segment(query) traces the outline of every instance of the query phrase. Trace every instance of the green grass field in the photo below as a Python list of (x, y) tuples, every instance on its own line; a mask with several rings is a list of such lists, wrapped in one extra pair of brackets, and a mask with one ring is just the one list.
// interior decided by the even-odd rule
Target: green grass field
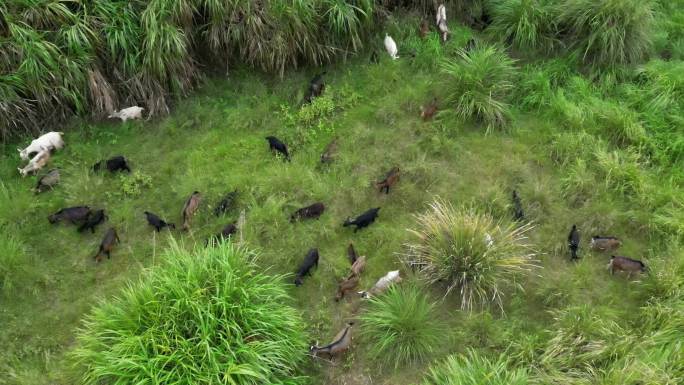
[[(510, 123), (506, 129), (489, 129), (445, 111), (432, 122), (422, 122), (419, 107), (435, 96), (445, 99), (444, 76), (425, 57), (406, 55), (396, 62), (381, 54), (380, 64), (370, 64), (366, 55), (328, 67), (326, 95), (304, 113), (297, 113), (307, 82), (319, 69), (289, 72), (282, 79), (235, 69), (228, 78), (207, 78), (194, 95), (180, 101), (168, 117), (134, 122), (74, 122), (65, 133), (66, 148), (56, 153), (49, 167), (62, 169), (62, 183), (53, 191), (34, 196), (35, 177), (20, 178), (16, 169), (20, 162), (14, 146), (6, 145), (0, 159), (0, 347), (0, 384), (75, 384), (68, 353), (75, 348), (75, 333), (84, 315), (100, 300), (110, 298), (147, 269), (155, 269), (173, 237), (188, 251), (245, 212), (243, 244), (259, 253), (258, 265), (275, 274), (292, 273), (309, 248), (319, 248), (321, 264), (301, 287), (287, 287), (305, 321), (311, 341), (328, 342), (348, 320), (356, 320), (366, 305), (357, 298), (334, 302), (336, 283), (348, 273), (346, 250), (349, 241), (369, 260), (359, 286), (366, 289), (389, 270), (400, 269), (408, 282), (417, 279), (401, 261), (419, 215), (437, 198), (492, 214), (496, 219), (512, 220), (511, 191), (516, 188), (533, 229), (529, 234), (541, 267), (522, 277), (520, 290), (504, 285), (503, 313), (493, 306), (462, 312), (457, 295), (445, 297), (438, 286), (422, 287), (436, 307), (442, 334), (426, 360), (399, 367), (377, 365), (369, 355), (369, 342), (356, 335), (351, 350), (334, 362), (310, 359), (300, 372), (314, 384), (418, 384), (430, 366), (451, 354), (472, 351), (493, 358), (505, 352), (516, 368), (524, 368), (538, 376), (537, 383), (554, 383), (553, 378), (565, 378), (570, 383), (629, 384), (649, 376), (649, 383), (674, 384), (683, 378), (682, 364), (645, 354), (639, 363), (653, 370), (639, 370), (621, 338), (627, 334), (634, 347), (650, 335), (643, 328), (645, 307), (655, 298), (668, 298), (684, 259), (680, 246), (682, 230), (682, 158), (667, 164), (657, 162), (648, 145), (626, 128), (629, 112), (642, 114), (637, 103), (623, 103), (627, 82), (601, 85), (551, 62), (518, 64)], [(652, 270), (648, 277), (611, 276), (605, 268), (610, 255), (589, 252), (588, 241), (595, 234), (620, 236), (624, 243), (618, 254), (645, 260)], [(63, 207), (85, 204), (105, 209), (110, 219), (93, 234), (76, 232), (75, 226), (48, 224), (47, 216)], [(164, 230), (158, 235), (147, 225), (143, 212), (149, 210), (179, 225), (183, 202), (196, 189), (204, 198), (189, 233)], [(94, 162), (118, 154), (127, 156), (134, 171), (132, 175), (93, 174), (90, 169)], [(588, 358), (577, 352), (551, 352), (555, 343), (561, 350), (585, 332), (584, 338), (615, 348)], [(96, 265), (92, 258), (107, 227), (115, 226), (122, 241), (110, 259)], [(377, 222), (357, 233), (342, 227), (343, 220), (376, 206), (382, 207)], [(321, 219), (291, 224), (288, 217), (295, 210), (318, 200), (327, 207)], [(275, 135), (289, 144), (293, 162), (286, 163), (270, 154), (264, 136)], [(212, 209), (223, 195), (235, 189), (239, 191), (239, 209), (219, 218)], [(401, 180), (387, 196), (372, 187), (393, 165), (401, 168)], [(581, 260), (571, 263), (565, 239), (573, 223), (582, 231)], [(323, 149), (336, 136), (340, 143), (335, 162), (325, 167), (318, 160)], [(618, 327), (604, 333), (588, 326), (593, 316)], [(562, 80), (546, 90), (538, 79), (550, 73)], [(453, 39), (444, 53), (463, 45), (466, 39)]]

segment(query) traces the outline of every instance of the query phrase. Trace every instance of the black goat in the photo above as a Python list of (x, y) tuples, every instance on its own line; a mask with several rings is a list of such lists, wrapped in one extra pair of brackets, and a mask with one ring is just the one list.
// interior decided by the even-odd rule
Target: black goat
[(264, 139), (268, 140), (270, 150), (273, 151), (281, 153), (285, 158), (285, 160), (290, 161), (290, 156), (286, 145), (281, 141), (277, 138), (273, 136), (269, 136)]
[(53, 214), (48, 217), (49, 222), (52, 224), (59, 222), (63, 220), (67, 220), (73, 224), (77, 224), (78, 222), (82, 222), (86, 220), (91, 209), (87, 206), (76, 206), (72, 207), (64, 208)]
[(325, 207), (323, 203), (319, 202), (313, 204), (299, 209), (292, 214), (290, 218), (290, 222), (294, 222), (300, 219), (316, 219), (320, 217), (324, 211)]
[(211, 244), (212, 246), (215, 245), (222, 240), (227, 239), (232, 235), (237, 232), (237, 227), (235, 222), (227, 225), (223, 228), (221, 232), (215, 235), (208, 238), (205, 243), (205, 247)]
[(236, 189), (223, 197), (219, 204), (215, 207), (214, 212), (215, 216), (220, 216), (221, 214), (226, 213), (235, 208), (237, 202), (238, 192)]
[(150, 212), (146, 211), (144, 213), (146, 217), (148, 224), (152, 226), (156, 229), (157, 232), (160, 232), (164, 227), (168, 227), (170, 229), (175, 229), (175, 224), (171, 223), (168, 223), (156, 215)]
[(347, 219), (343, 224), (344, 228), (345, 227), (353, 225), (356, 226), (354, 232), (358, 231), (358, 230), (366, 227), (373, 223), (378, 216), (378, 213), (381, 207), (376, 207), (378, 208), (373, 208), (368, 210), (352, 220), (351, 218)]
[(322, 78), (327, 72), (325, 71), (315, 76), (312, 80), (311, 80), (306, 94), (304, 98), (303, 104), (307, 104), (312, 102), (314, 98), (321, 96), (325, 89), (325, 85), (322, 80)]
[(314, 248), (308, 251), (306, 256), (304, 260), (297, 270), (296, 276), (294, 282), (297, 287), (303, 284), (303, 279), (306, 275), (310, 275), (310, 271), (314, 266), (318, 267), (319, 256), (318, 249)]
[(105, 254), (109, 260), (112, 249), (115, 244), (120, 242), (120, 240), (115, 229), (111, 227), (106, 233), (100, 245), (98, 252), (94, 258), (96, 262), (100, 262)]
[(105, 161), (99, 161), (93, 167), (93, 171), (98, 172), (102, 167), (104, 162), (104, 165), (108, 171), (113, 172), (122, 171), (131, 172), (131, 168), (129, 166), (128, 162), (124, 156), (119, 155), (111, 158)]
[(90, 229), (92, 233), (95, 233), (95, 227), (104, 222), (107, 218), (104, 212), (105, 211), (101, 209), (94, 211), (89, 211), (89, 212), (84, 223), (78, 228), (78, 232), (81, 232), (87, 229)]
[(571, 231), (568, 236), (568, 245), (570, 249), (571, 253), (571, 259), (574, 259), (573, 260), (578, 258), (577, 253), (578, 247), (579, 249), (580, 239), (580, 235), (576, 225), (573, 225)]
[(516, 221), (520, 221), (524, 220), (524, 213), (521, 200), (516, 190), (513, 190), (512, 195), (513, 208), (514, 214), (514, 218)]

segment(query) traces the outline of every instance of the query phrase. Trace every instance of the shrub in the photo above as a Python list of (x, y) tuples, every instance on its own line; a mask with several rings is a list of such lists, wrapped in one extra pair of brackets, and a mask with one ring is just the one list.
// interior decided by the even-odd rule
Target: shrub
[(150, 175), (141, 172), (136, 170), (130, 176), (126, 175), (120, 175), (119, 177), (121, 185), (121, 191), (124, 196), (133, 197), (137, 197), (142, 193), (142, 189), (152, 187), (152, 179)]
[(425, 385), (524, 385), (528, 384), (528, 375), (525, 369), (509, 369), (507, 361), (503, 355), (498, 357), (496, 360), (491, 360), (474, 350), (468, 350), (467, 354), (450, 356), (442, 363), (435, 367), (431, 368), (422, 384)]
[(476, 119), (485, 123), (488, 128), (506, 126), (510, 113), (507, 99), (513, 87), (513, 79), (516, 74), (514, 62), (502, 49), (489, 45), (480, 45), (469, 51), (459, 50), (457, 60), (451, 61), (447, 60), (442, 62), (442, 70), (447, 76), (445, 83), (448, 93), (447, 102), (453, 105), (457, 114), (466, 119)]
[(558, 4), (559, 9), (557, 22), (561, 30), (569, 35), (567, 40), (578, 52), (585, 62), (600, 67), (614, 67), (620, 64), (636, 63), (645, 58), (651, 49), (652, 27), (654, 19), (653, 0), (566, 0)]
[(272, 384), (293, 383), (293, 372), (304, 356), (306, 348), (302, 321), (298, 312), (291, 307), (280, 277), (268, 276), (255, 266), (253, 257), (248, 251), (223, 242), (219, 247), (203, 249), (189, 253), (174, 244), (166, 254), (164, 265), (152, 271), (137, 283), (129, 286), (119, 296), (100, 303), (87, 317), (77, 335), (78, 345), (73, 354), (81, 371), (83, 384), (140, 384), (144, 383), (191, 384), (203, 383), (240, 384)]
[(550, 5), (550, 0), (500, 0), (492, 3), (492, 17), (493, 21), (489, 29), (507, 43), (511, 43), (521, 50), (538, 50), (549, 51), (557, 45), (558, 41), (555, 36), (555, 8)]
[(371, 343), (370, 353), (373, 358), (381, 358), (387, 364), (393, 365), (395, 369), (402, 365), (414, 363), (423, 359), (432, 352), (441, 339), (442, 331), (436, 319), (436, 308), (415, 285), (406, 285), (402, 286), (394, 285), (383, 295), (371, 298), (367, 311), (360, 317), (363, 323), (362, 336)]
[(460, 293), (462, 308), (471, 310), (476, 302), (485, 305), (491, 303), (502, 309), (503, 283), (515, 283), (515, 277), (520, 273), (528, 271), (535, 267), (533, 258), (535, 254), (530, 245), (526, 243), (526, 233), (533, 227), (529, 224), (518, 227), (513, 224), (496, 223), (491, 216), (477, 213), (471, 209), (456, 209), (446, 202), (438, 200), (432, 203), (428, 212), (417, 216), (417, 230), (411, 230), (418, 242), (409, 244), (409, 257), (426, 263), (423, 273), (429, 283), (446, 283), (446, 295), (457, 289)]

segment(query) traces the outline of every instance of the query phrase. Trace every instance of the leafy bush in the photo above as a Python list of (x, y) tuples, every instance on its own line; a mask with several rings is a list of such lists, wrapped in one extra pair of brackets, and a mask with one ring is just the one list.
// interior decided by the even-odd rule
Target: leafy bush
[(497, 222), (489, 215), (479, 214), (471, 209), (454, 209), (448, 202), (436, 201), (430, 205), (430, 211), (417, 216), (417, 230), (410, 230), (417, 238), (417, 242), (409, 245), (409, 258), (416, 259), (427, 264), (422, 271), (428, 282), (446, 284), (446, 295), (457, 289), (460, 293), (462, 308), (471, 310), (476, 302), (482, 305), (494, 304), (502, 309), (503, 284), (514, 283), (517, 275), (530, 270), (535, 266), (533, 258), (535, 254), (530, 245), (526, 243), (526, 233), (533, 227), (529, 225), (519, 226)]
[(508, 367), (508, 363), (503, 355), (499, 357), (495, 360), (491, 360), (474, 350), (468, 350), (467, 354), (450, 356), (442, 363), (435, 367), (431, 368), (422, 384), (425, 385), (528, 385), (528, 375), (525, 369), (512, 369)]
[(361, 317), (363, 324), (362, 336), (371, 343), (370, 353), (373, 358), (381, 358), (385, 363), (393, 365), (395, 369), (402, 365), (411, 364), (421, 360), (433, 352), (435, 346), (440, 342), (442, 333), (436, 317), (436, 306), (427, 299), (416, 285), (393, 285), (385, 295), (372, 297), (367, 310)]
[(493, 21), (489, 29), (507, 43), (511, 43), (523, 50), (528, 49), (550, 51), (559, 43), (555, 35), (556, 34), (554, 9), (550, 0), (503, 0), (492, 2), (492, 17)]
[(137, 283), (128, 287), (117, 297), (101, 302), (87, 317), (77, 337), (78, 346), (73, 354), (81, 371), (83, 384), (175, 383), (180, 384), (213, 383), (246, 384), (280, 384), (297, 382), (291, 377), (306, 351), (303, 325), (299, 313), (291, 307), (280, 277), (269, 276), (258, 270), (249, 251), (223, 242), (219, 247), (203, 249), (188, 253), (175, 244), (166, 253), (164, 265), (152, 271)]
[(620, 64), (637, 63), (646, 57), (651, 49), (654, 14), (654, 4), (652, 0), (565, 0), (558, 4), (559, 9), (557, 22), (561, 31), (569, 35), (566, 40), (576, 49), (584, 61), (599, 67), (614, 67)]
[(124, 175), (119, 176), (121, 184), (121, 190), (124, 196), (134, 197), (138, 196), (142, 193), (142, 189), (152, 187), (152, 179), (149, 175), (136, 170), (130, 176)]
[(453, 61), (447, 60), (442, 62), (442, 72), (447, 75), (445, 85), (448, 93), (447, 102), (454, 106), (456, 114), (466, 119), (476, 119), (485, 123), (488, 128), (505, 126), (509, 118), (509, 107), (507, 100), (513, 87), (513, 79), (517, 73), (513, 61), (502, 49), (489, 45), (480, 45), (469, 51), (462, 50), (458, 51), (458, 59)]

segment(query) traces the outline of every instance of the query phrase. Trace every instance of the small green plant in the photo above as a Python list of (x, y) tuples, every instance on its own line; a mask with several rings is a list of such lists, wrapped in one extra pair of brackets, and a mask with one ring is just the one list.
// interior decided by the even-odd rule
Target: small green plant
[(465, 119), (473, 119), (483, 122), (489, 128), (506, 126), (509, 119), (510, 109), (508, 98), (513, 88), (513, 80), (517, 72), (512, 59), (500, 48), (490, 45), (480, 45), (469, 51), (459, 50), (457, 60), (446, 60), (442, 62), (442, 72), (448, 76), (445, 82), (447, 89), (447, 102), (453, 106), (457, 115)]
[(520, 226), (495, 221), (491, 216), (478, 213), (468, 208), (456, 209), (448, 203), (438, 200), (431, 204), (428, 212), (417, 216), (417, 229), (410, 231), (418, 240), (408, 245), (408, 257), (426, 264), (422, 272), (428, 283), (446, 285), (445, 296), (456, 290), (460, 293), (462, 309), (472, 310), (475, 304), (486, 305), (493, 304), (502, 309), (503, 284), (515, 284), (515, 277), (521, 273), (527, 272), (536, 267), (534, 258), (536, 254), (526, 240), (526, 234), (533, 227), (529, 224)]
[(492, 360), (482, 355), (475, 350), (469, 349), (466, 354), (449, 356), (445, 361), (430, 369), (421, 385), (527, 385), (529, 380), (528, 375), (525, 369), (509, 368), (509, 363), (503, 355), (494, 360)]
[(175, 244), (166, 252), (164, 265), (155, 269), (137, 283), (129, 286), (118, 296), (101, 303), (88, 315), (77, 336), (78, 346), (73, 353), (84, 384), (112, 384), (171, 383), (182, 384), (215, 383), (241, 385), (299, 383), (292, 375), (306, 352), (303, 323), (298, 312), (291, 306), (280, 277), (269, 276), (256, 267), (252, 253), (223, 241), (218, 247), (201, 249), (188, 253)]
[(376, 359), (380, 358), (387, 365), (392, 365), (395, 369), (401, 366), (415, 363), (422, 360), (429, 355), (440, 342), (442, 333), (436, 315), (437, 310), (434, 303), (430, 303), (419, 287), (412, 285), (394, 285), (383, 295), (371, 298), (367, 311), (360, 317), (363, 323), (362, 336), (371, 343), (370, 355)]
[(121, 185), (121, 192), (124, 196), (131, 197), (136, 197), (141, 194), (143, 189), (152, 187), (152, 177), (139, 171), (135, 171), (130, 175), (120, 175), (119, 178)]

